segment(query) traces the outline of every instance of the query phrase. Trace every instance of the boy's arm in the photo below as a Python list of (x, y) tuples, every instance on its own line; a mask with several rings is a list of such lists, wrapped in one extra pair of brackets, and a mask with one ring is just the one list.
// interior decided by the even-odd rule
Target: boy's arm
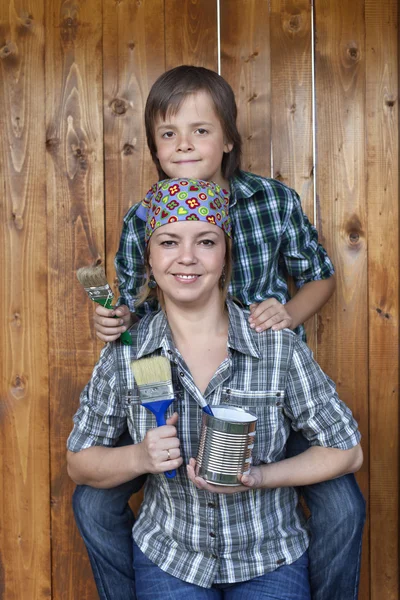
[[(107, 309), (99, 305), (95, 308), (94, 325), (97, 337), (106, 342), (114, 341), (136, 321), (150, 310), (150, 303), (145, 303), (137, 308), (136, 303), (136, 296), (144, 281), (145, 224), (143, 220), (135, 215), (140, 204), (135, 204), (128, 212), (124, 218), (122, 231), (118, 251), (115, 258), (115, 266), (118, 278), (120, 296), (114, 309)], [(118, 316), (121, 320), (113, 319), (114, 315)], [(157, 308), (152, 304), (151, 308)]]
[(280, 254), (285, 263), (287, 273), (292, 276), (298, 289), (297, 293), (284, 305), (274, 298), (270, 298), (259, 304), (251, 306), (250, 325), (258, 331), (263, 331), (269, 328), (276, 330), (287, 328), (294, 329), (318, 312), (329, 299), (336, 287), (333, 266), (324, 248), (318, 241), (318, 233), (302, 210), (299, 196), (294, 191), (286, 187), (286, 205), (282, 215), (283, 228), (281, 240)]

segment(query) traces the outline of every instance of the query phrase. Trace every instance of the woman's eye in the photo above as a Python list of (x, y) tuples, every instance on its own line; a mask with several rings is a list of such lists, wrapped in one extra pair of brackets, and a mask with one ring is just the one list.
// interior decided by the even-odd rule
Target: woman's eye
[(209, 246), (214, 246), (215, 244), (216, 243), (212, 240), (211, 240), (205, 239), (207, 240), (203, 240), (200, 242), (202, 245)]
[(160, 243), (162, 244), (159, 245), (166, 247), (170, 247), (174, 245), (175, 245), (176, 242), (175, 242), (171, 240), (167, 240)]

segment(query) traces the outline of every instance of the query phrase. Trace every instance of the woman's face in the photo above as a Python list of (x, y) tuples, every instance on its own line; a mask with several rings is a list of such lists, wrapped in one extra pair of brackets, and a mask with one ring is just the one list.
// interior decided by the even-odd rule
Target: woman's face
[(165, 300), (169, 299), (181, 303), (202, 303), (211, 299), (220, 299), (219, 281), (223, 270), (226, 250), (225, 235), (220, 227), (204, 222), (185, 222), (181, 221), (159, 227), (153, 234), (150, 240), (150, 254), (149, 261), (155, 279), (159, 287), (163, 291)]

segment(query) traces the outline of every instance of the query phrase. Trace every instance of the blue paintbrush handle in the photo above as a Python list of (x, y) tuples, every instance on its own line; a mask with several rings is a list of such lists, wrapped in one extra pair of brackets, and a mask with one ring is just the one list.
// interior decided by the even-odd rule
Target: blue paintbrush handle
[[(153, 413), (156, 418), (157, 425), (158, 427), (166, 425), (166, 413), (168, 408), (174, 400), (163, 400), (159, 401), (142, 403), (143, 406)], [(176, 470), (174, 470), (165, 472), (165, 476), (168, 478), (174, 478), (176, 475)]]

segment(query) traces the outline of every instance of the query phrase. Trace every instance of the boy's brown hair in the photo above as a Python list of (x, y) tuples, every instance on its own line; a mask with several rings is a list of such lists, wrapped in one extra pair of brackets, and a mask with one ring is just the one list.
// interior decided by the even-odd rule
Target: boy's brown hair
[(156, 165), (160, 180), (166, 179), (170, 176), (164, 172), (156, 155), (157, 151), (154, 133), (155, 120), (160, 116), (164, 120), (168, 114), (176, 114), (182, 103), (188, 95), (201, 91), (207, 92), (213, 100), (216, 113), (220, 121), (226, 142), (234, 145), (230, 153), (224, 153), (221, 166), (221, 171), (224, 178), (228, 179), (234, 175), (240, 167), (241, 153), (241, 137), (236, 126), (237, 108), (233, 91), (227, 82), (214, 71), (201, 67), (183, 65), (172, 69), (166, 72), (158, 78), (151, 88), (145, 107), (145, 122), (147, 141), (153, 161)]

